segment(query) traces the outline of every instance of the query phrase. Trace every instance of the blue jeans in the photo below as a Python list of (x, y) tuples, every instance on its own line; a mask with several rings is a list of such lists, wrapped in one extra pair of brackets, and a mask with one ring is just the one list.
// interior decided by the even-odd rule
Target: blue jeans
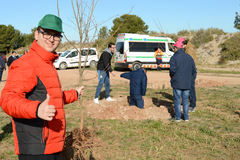
[(139, 108), (142, 109), (144, 108), (144, 100), (142, 99), (142, 95), (130, 95), (130, 106), (135, 105)]
[(189, 94), (190, 99), (190, 103), (189, 107), (195, 108), (196, 106), (196, 97), (195, 86), (195, 82), (197, 75), (197, 71), (196, 74), (192, 75), (191, 82), (191, 86)]
[(156, 59), (157, 65), (157, 70), (160, 70), (161, 72), (161, 66), (158, 65), (162, 64), (162, 59)]
[(175, 114), (175, 118), (178, 120), (180, 120), (181, 116), (181, 98), (182, 96), (183, 110), (184, 120), (188, 120), (189, 118), (188, 114), (189, 108), (188, 100), (189, 96), (189, 90), (184, 90), (174, 89), (173, 87), (174, 98), (174, 102)]
[(103, 84), (105, 85), (106, 98), (110, 97), (110, 86), (109, 75), (109, 71), (96, 70), (98, 71), (98, 78), (99, 82), (96, 90), (95, 98), (98, 98), (100, 94)]

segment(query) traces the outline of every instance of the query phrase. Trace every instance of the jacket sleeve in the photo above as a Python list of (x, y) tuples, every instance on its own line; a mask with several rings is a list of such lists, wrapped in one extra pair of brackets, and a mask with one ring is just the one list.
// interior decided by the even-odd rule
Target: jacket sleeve
[(130, 80), (130, 72), (128, 73), (124, 73), (119, 76), (126, 79), (128, 79)]
[(5, 112), (9, 115), (16, 118), (22, 118), (29, 119), (36, 118), (36, 113), (38, 105), (42, 102), (38, 101), (35, 101), (29, 100), (25, 98), (26, 94), (27, 93), (32, 91), (33, 89), (37, 84), (37, 77), (32, 66), (30, 68), (26, 61), (23, 63), (13, 63), (15, 64), (10, 66), (8, 74), (8, 78), (4, 87), (1, 93), (1, 95), (0, 104), (4, 112)]
[(142, 90), (142, 96), (145, 96), (146, 92), (147, 84), (147, 77), (145, 73), (142, 79), (142, 85), (141, 88), (142, 86), (141, 92)]
[(171, 57), (170, 62), (170, 68), (169, 69), (170, 77), (173, 77), (175, 74), (177, 70), (177, 67), (175, 57)]
[(192, 64), (193, 62), (192, 67), (192, 75), (196, 74), (197, 70), (193, 59), (192, 62), (193, 60)]
[(102, 54), (103, 58), (102, 56), (103, 60), (104, 68), (104, 71), (107, 71), (112, 72), (113, 71), (111, 67), (111, 56), (107, 55), (110, 53), (104, 52)]
[(8, 59), (7, 63), (8, 67), (9, 67), (12, 61), (12, 57), (11, 55)]
[(78, 100), (78, 96), (76, 90), (72, 89), (68, 91), (63, 91), (63, 96), (64, 104), (68, 104)]

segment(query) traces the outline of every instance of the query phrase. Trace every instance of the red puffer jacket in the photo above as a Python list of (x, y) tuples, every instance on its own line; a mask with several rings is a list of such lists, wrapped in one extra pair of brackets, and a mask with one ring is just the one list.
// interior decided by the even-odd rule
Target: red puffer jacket
[[(30, 155), (49, 154), (60, 152), (63, 150), (65, 135), (66, 122), (65, 117), (64, 104), (70, 103), (75, 101), (78, 99), (76, 90), (62, 91), (60, 81), (56, 70), (53, 65), (54, 60), (58, 57), (58, 55), (46, 51), (34, 41), (30, 49), (30, 51), (17, 60), (14, 61), (9, 69), (7, 81), (1, 94), (0, 104), (4, 112), (5, 112), (12, 117), (13, 133), (14, 137), (15, 151), (16, 154), (26, 154)], [(46, 121), (41, 119), (36, 116), (36, 112), (38, 107), (46, 98), (47, 93), (50, 95), (49, 105), (54, 105), (56, 110), (55, 116), (52, 121)]]

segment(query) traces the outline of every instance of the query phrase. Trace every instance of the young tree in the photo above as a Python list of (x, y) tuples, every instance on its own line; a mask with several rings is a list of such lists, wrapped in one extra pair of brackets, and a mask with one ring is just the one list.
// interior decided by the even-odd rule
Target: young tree
[[(135, 15), (131, 15), (125, 14), (119, 18), (115, 18), (113, 21), (114, 26), (111, 29), (111, 35), (119, 28), (119, 29), (114, 36), (117, 37), (118, 34), (121, 33), (133, 33), (142, 32), (146, 34), (148, 34), (148, 25), (146, 25), (144, 21), (139, 17)], [(122, 24), (121, 28), (120, 28), (118, 27)], [(125, 21), (124, 22), (124, 23), (121, 22)]]

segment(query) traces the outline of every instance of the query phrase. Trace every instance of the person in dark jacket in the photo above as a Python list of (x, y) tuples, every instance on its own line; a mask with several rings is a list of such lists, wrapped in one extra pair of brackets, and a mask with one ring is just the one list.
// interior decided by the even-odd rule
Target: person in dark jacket
[(147, 83), (146, 69), (141, 68), (134, 71), (132, 71), (128, 73), (124, 73), (120, 75), (120, 77), (125, 78), (130, 80), (130, 106), (135, 105), (139, 108), (142, 109), (144, 108), (144, 97), (146, 93)]
[(173, 46), (175, 47), (175, 52), (173, 56), (171, 57), (170, 62), (170, 69), (169, 69), (171, 80), (171, 85), (173, 89), (174, 99), (175, 117), (171, 118), (170, 120), (179, 122), (181, 117), (181, 99), (182, 97), (183, 107), (183, 111), (184, 119), (185, 121), (189, 121), (188, 110), (189, 112), (189, 103), (188, 105), (189, 92), (191, 85), (191, 81), (192, 75), (196, 74), (196, 69), (194, 61), (192, 57), (184, 52), (183, 47), (182, 40), (178, 40)]
[[(195, 86), (195, 82), (197, 75), (197, 70), (196, 72), (192, 77), (191, 82), (191, 86), (189, 94), (190, 99), (189, 112), (195, 112), (196, 108), (196, 97)], [(196, 52), (194, 48), (194, 46), (190, 41), (189, 43), (186, 39), (184, 42), (183, 40), (183, 46), (185, 53), (190, 55), (193, 59), (195, 63), (196, 66), (197, 55), (196, 57)]]
[(17, 58), (18, 60), (17, 53), (16, 51), (15, 51), (13, 51), (12, 54), (8, 59), (7, 64), (9, 68), (13, 61), (15, 61)]
[(108, 101), (114, 101), (110, 96), (110, 88), (109, 71), (114, 77), (115, 75), (115, 74), (111, 67), (111, 63), (112, 55), (113, 55), (116, 48), (115, 44), (113, 43), (109, 43), (108, 46), (109, 47), (105, 49), (101, 55), (99, 60), (98, 62), (97, 69), (99, 82), (96, 91), (94, 101), (94, 103), (99, 104), (99, 102), (98, 98), (100, 94), (103, 84), (105, 85), (106, 99)]
[(4, 70), (6, 70), (5, 62), (3, 58), (3, 55), (5, 54), (1, 53), (0, 54), (0, 82), (4, 82), (2, 80), (2, 75)]

